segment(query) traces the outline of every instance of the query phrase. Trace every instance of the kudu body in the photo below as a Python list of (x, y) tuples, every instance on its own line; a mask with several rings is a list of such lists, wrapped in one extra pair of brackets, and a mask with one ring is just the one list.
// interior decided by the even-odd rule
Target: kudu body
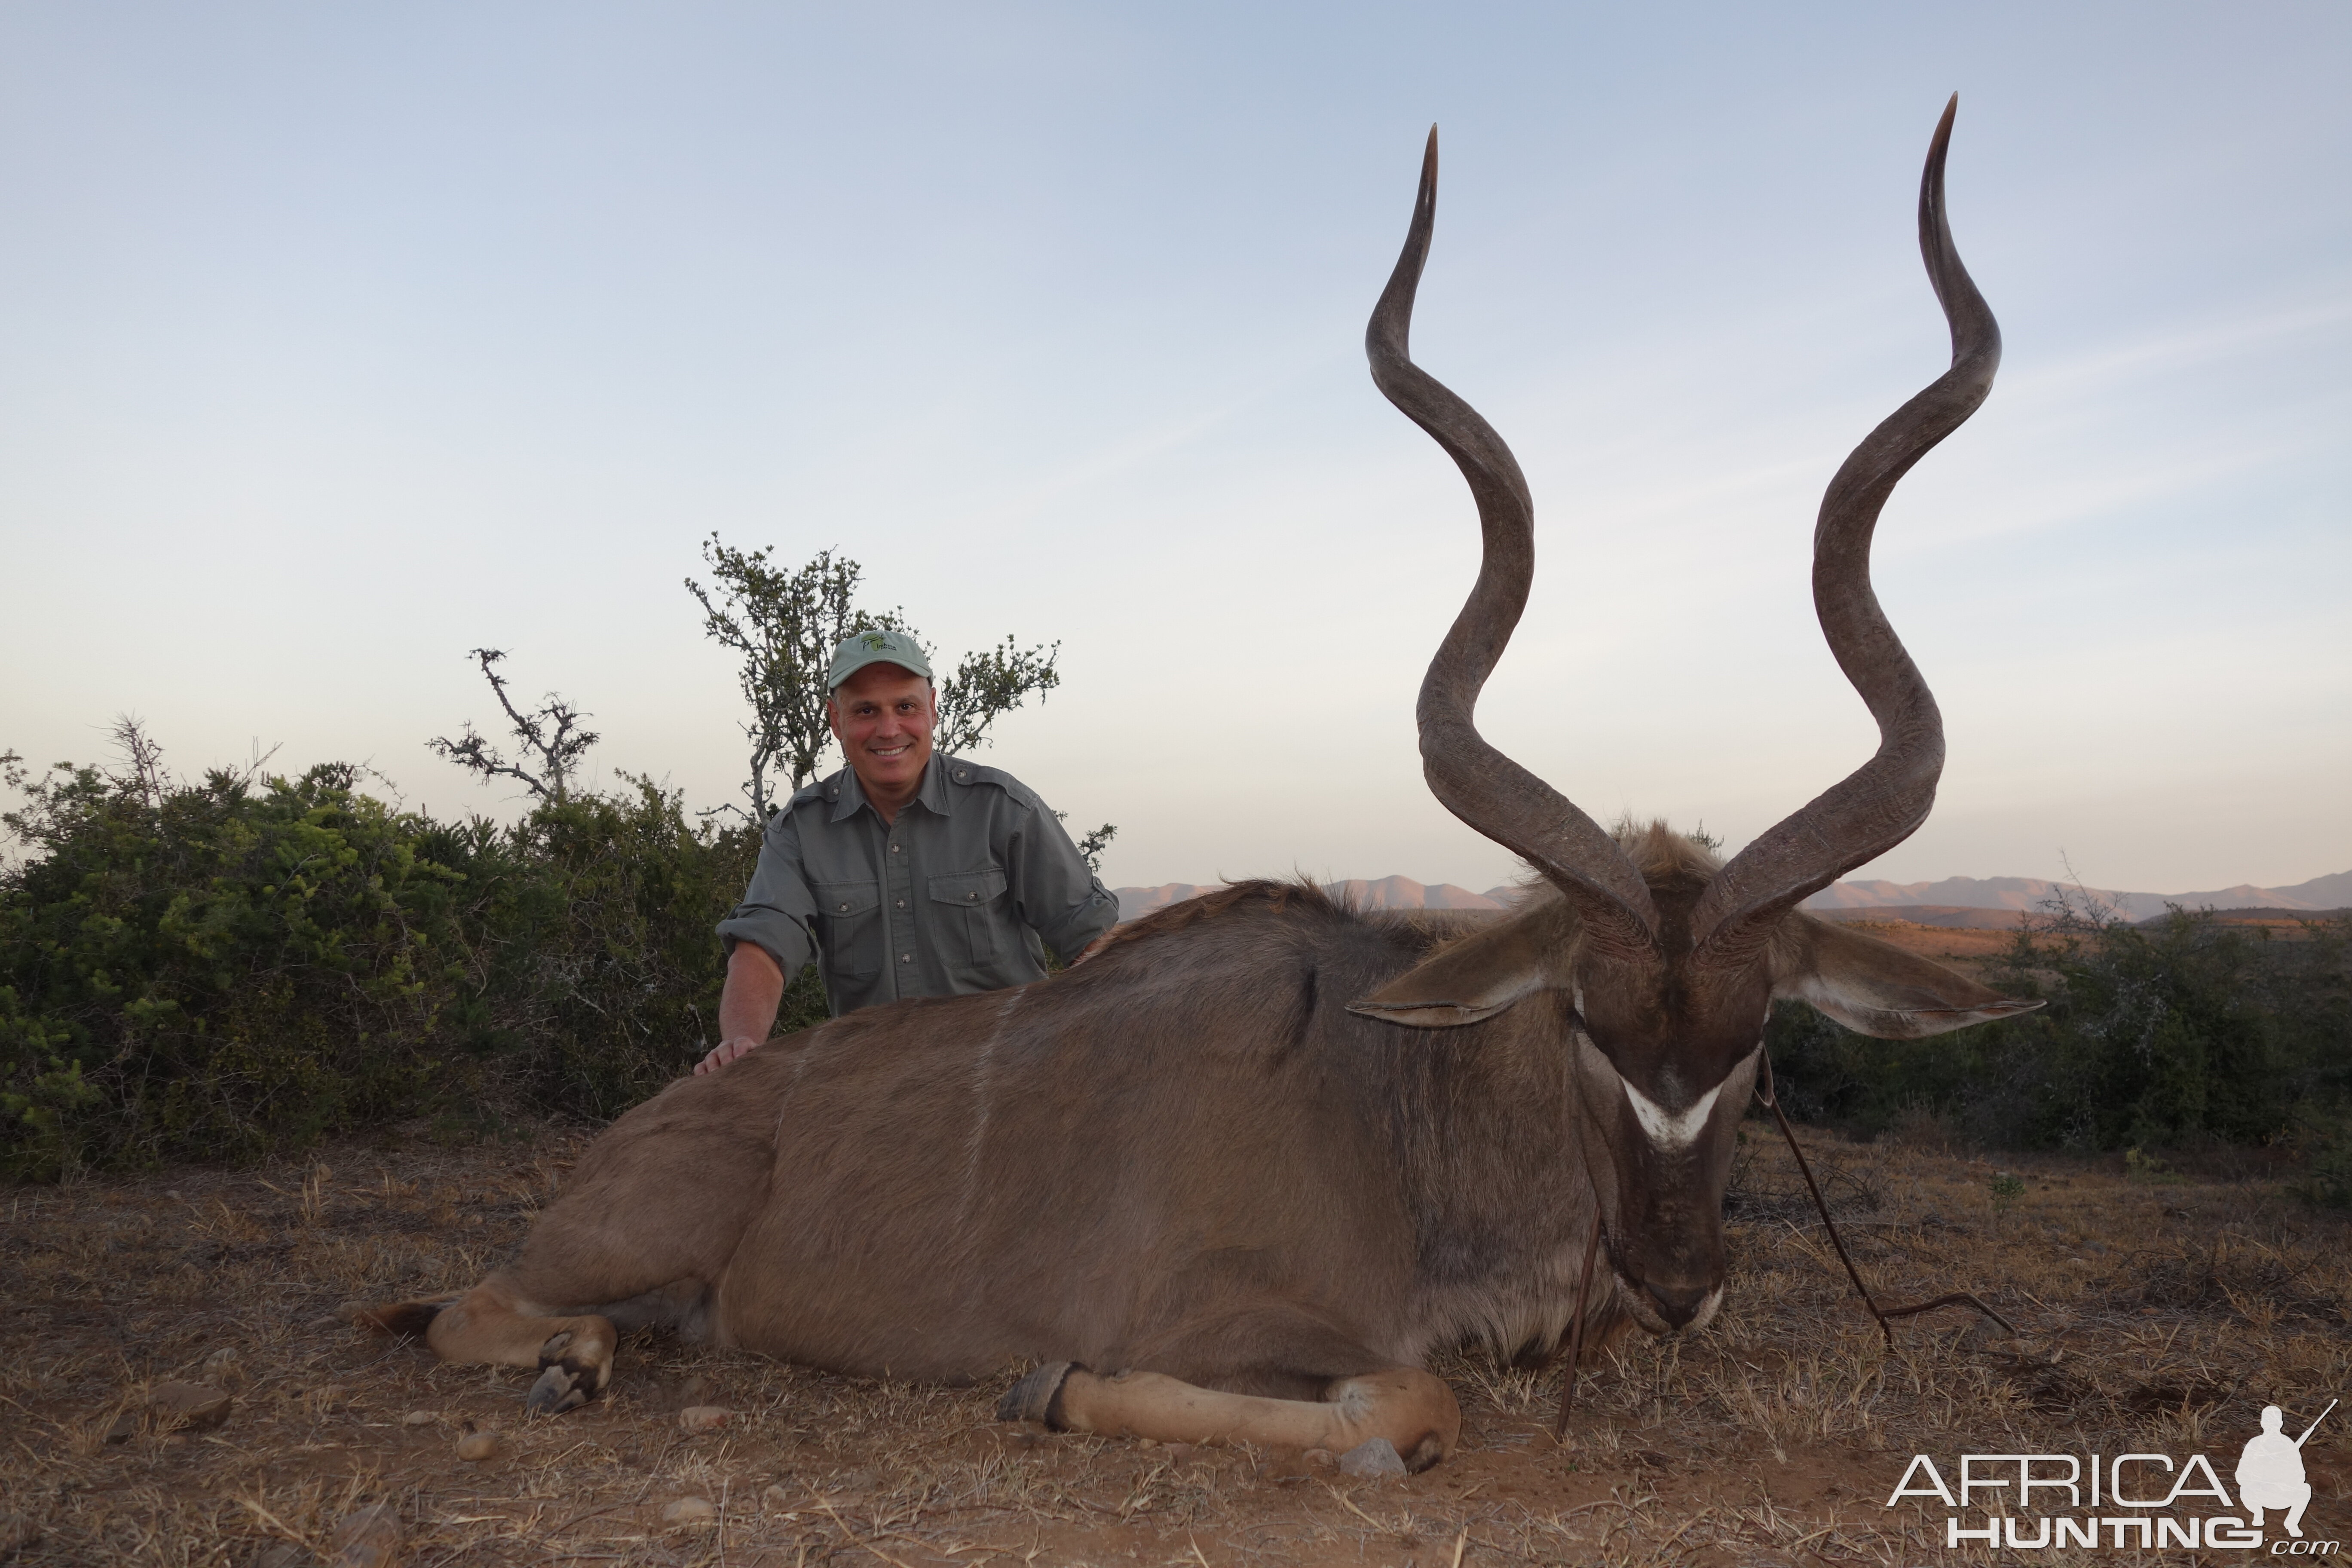
[(1912, 1037), (2026, 1007), (1924, 960), (1797, 912), (1798, 900), (1905, 837), (1927, 815), (1942, 754), (1935, 704), (1870, 594), (1866, 551), (1878, 507), (1900, 474), (1981, 401), (1998, 355), (1998, 333), (1953, 252), (1940, 206), (1948, 109), (1922, 184), (1922, 249), (1955, 332), (1955, 368), (1866, 439), (1832, 484), (1816, 542), (1816, 597), (1826, 636), (1883, 730), (1875, 758), (1725, 865), (1662, 826), (1611, 834), (1478, 737), (1471, 707), (1517, 619), (1532, 569), (1531, 507), (1515, 460), (1483, 419), (1409, 361), (1406, 327), (1434, 216), (1434, 132), (1408, 242), (1367, 334), (1376, 383), (1457, 459), (1478, 501), (1486, 543), (1479, 581), (1430, 668), (1418, 711), (1428, 782), (1450, 810), (1523, 857), (1538, 876), (1520, 907), (1486, 923), (1360, 914), (1307, 887), (1245, 882), (1135, 922), (1083, 968), (1010, 992), (905, 1003), (843, 1016), (666, 1089), (603, 1132), (510, 1266), (450, 1304), (404, 1303), (362, 1313), (378, 1329), (422, 1332), (443, 1357), (539, 1367), (533, 1408), (569, 1409), (606, 1386), (616, 1334), (650, 1321), (829, 1369), (964, 1381), (1033, 1363), (1003, 1411), (1089, 1431), (1346, 1449), (1384, 1438), (1415, 1468), (1450, 1451), (1460, 1420), (1451, 1390), (1422, 1368), (1433, 1351), (1475, 1340), (1506, 1352), (1555, 1350), (1582, 1301), (1588, 1338), (1631, 1320), (1659, 1333), (1706, 1321), (1727, 1272), (1720, 1216), (1735, 1130), (1756, 1081), (1770, 1000), (1798, 996), (1865, 1034)]

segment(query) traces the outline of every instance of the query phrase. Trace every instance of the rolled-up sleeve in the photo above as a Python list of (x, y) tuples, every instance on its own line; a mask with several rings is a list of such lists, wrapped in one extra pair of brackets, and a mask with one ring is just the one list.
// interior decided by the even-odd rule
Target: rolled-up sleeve
[(812, 960), (814, 952), (814, 924), (815, 908), (803, 872), (798, 826), (789, 807), (772, 817), (764, 835), (754, 874), (743, 901), (716, 928), (729, 956), (738, 942), (749, 941), (771, 954), (789, 982)]
[(1066, 963), (1075, 960), (1087, 946), (1118, 922), (1118, 902), (1099, 882), (1057, 818), (1050, 811), (1032, 806), (1009, 847), (1018, 915)]

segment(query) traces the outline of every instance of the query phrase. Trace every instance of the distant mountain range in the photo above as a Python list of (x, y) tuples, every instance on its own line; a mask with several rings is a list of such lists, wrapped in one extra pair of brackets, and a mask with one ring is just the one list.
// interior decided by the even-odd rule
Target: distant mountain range
[[(2278, 889), (2243, 885), (2222, 889), (2163, 894), (2087, 889), (2035, 878), (1955, 879), (1903, 884), (1881, 880), (1835, 883), (1805, 902), (1811, 910), (1834, 910), (1930, 906), (1949, 910), (2032, 910), (2063, 894), (2079, 900), (2084, 893), (2127, 920), (2140, 920), (2162, 914), (2170, 904), (2187, 909), (2329, 910), (2352, 907), (2352, 870)], [(1395, 875), (1375, 880), (1351, 879), (1325, 885), (1366, 909), (1500, 910), (1517, 894), (1510, 885), (1476, 892), (1451, 884), (1426, 885)], [(1123, 921), (1214, 889), (1216, 886), (1171, 883), (1150, 888), (1125, 887), (1115, 889)]]
[(2352, 906), (2352, 870), (2317, 878), (2284, 888), (2263, 888), (2242, 884), (2228, 889), (2165, 894), (2089, 889), (2037, 879), (1955, 877), (1937, 881), (1901, 884), (1880, 880), (1835, 883), (1805, 902), (1809, 910), (1842, 910), (1916, 905), (2023, 910), (2035, 910), (2062, 893), (2078, 900), (2084, 894), (2134, 921), (2162, 914), (2168, 907), (2224, 910), (2263, 908), (2289, 910), (2332, 910)]

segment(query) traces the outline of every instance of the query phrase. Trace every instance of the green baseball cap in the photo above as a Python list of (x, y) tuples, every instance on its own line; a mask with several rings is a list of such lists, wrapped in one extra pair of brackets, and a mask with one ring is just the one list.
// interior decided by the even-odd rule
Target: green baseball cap
[(828, 692), (838, 689), (845, 680), (868, 665), (878, 663), (895, 664), (930, 681), (935, 676), (921, 648), (913, 637), (904, 632), (878, 630), (861, 631), (844, 639), (835, 648), (827, 675), (826, 687)]

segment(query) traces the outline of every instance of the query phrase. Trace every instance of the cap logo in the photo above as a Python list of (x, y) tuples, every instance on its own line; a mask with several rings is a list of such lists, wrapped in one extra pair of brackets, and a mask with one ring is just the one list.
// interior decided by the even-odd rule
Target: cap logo
[(870, 631), (862, 635), (861, 640), (869, 650), (879, 651), (889, 651), (892, 646), (890, 637), (885, 633)]

